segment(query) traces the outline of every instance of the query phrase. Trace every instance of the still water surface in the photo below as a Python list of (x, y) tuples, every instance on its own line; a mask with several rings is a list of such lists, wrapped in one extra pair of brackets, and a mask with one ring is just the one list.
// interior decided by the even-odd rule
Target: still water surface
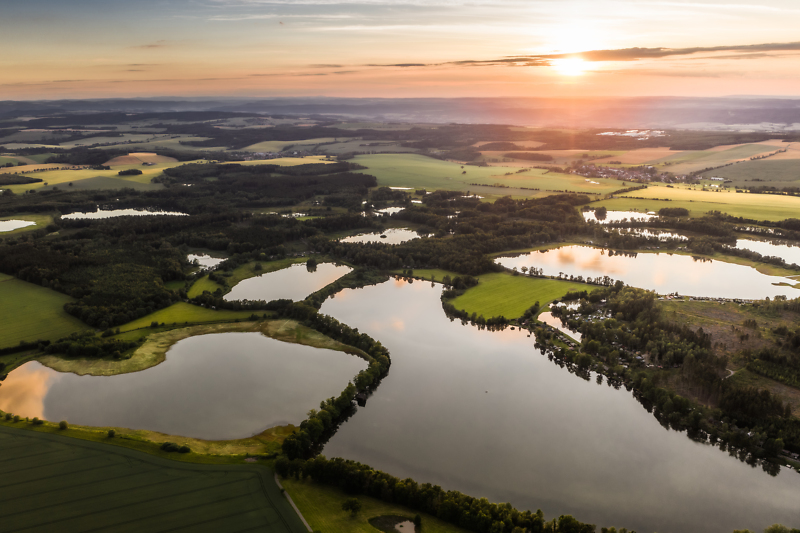
[[(388, 229), (382, 233), (378, 232), (352, 236), (340, 239), (340, 242), (349, 243), (362, 243), (379, 242), (387, 244), (398, 244), (419, 238), (421, 236), (415, 231), (403, 228), (396, 228), (392, 229)], [(387, 236), (383, 239), (381, 235)]]
[(279, 299), (303, 300), (309, 295), (333, 282), (351, 271), (350, 267), (328, 263), (318, 264), (315, 270), (309, 271), (304, 263), (293, 265), (287, 268), (244, 280), (234, 286), (230, 292), (224, 296), (225, 301), (246, 300), (262, 300), (269, 301)]
[(0, 222), (0, 233), (7, 232), (26, 227), (31, 226), (36, 224), (35, 222), (23, 220), (5, 220)]
[(495, 261), (507, 268), (517, 267), (519, 271), (522, 266), (542, 268), (545, 275), (557, 275), (561, 272), (565, 274), (592, 278), (607, 276), (615, 280), (621, 280), (628, 285), (667, 294), (677, 292), (682, 295), (725, 298), (760, 299), (782, 295), (792, 298), (800, 297), (800, 290), (787, 286), (778, 286), (774, 283), (789, 283), (793, 285), (797, 282), (787, 278), (765, 275), (750, 267), (717, 261), (698, 261), (689, 256), (664, 253), (640, 253), (635, 256), (610, 255), (608, 250), (576, 245), (512, 256), (498, 257)]
[(188, 254), (187, 258), (190, 263), (197, 261), (197, 263), (202, 269), (206, 269), (213, 268), (221, 263), (226, 259), (222, 258), (213, 257), (206, 254)]
[(550, 518), (569, 513), (584, 521), (650, 532), (669, 533), (729, 532), (746, 527), (758, 532), (776, 521), (799, 528), (800, 475), (784, 470), (776, 478), (742, 463), (716, 448), (694, 442), (684, 434), (665, 429), (627, 392), (581, 379), (549, 361), (534, 346), (534, 339), (524, 331), (490, 332), (449, 320), (441, 310), (440, 286), (391, 280), (381, 285), (344, 291), (323, 305), (322, 311), (380, 340), (392, 353), (392, 369), (372, 397), (340, 428), (322, 452), (327, 456), (354, 459), (402, 478), (406, 476), (498, 502), (509, 502), (521, 509), (542, 509)]
[(154, 210), (134, 209), (98, 210), (95, 212), (77, 212), (62, 216), (61, 218), (67, 220), (90, 219), (103, 219), (124, 216), (152, 216), (156, 215), (175, 216), (189, 216), (185, 213)]
[(736, 243), (736, 248), (745, 249), (756, 252), (766, 257), (772, 256), (782, 258), (789, 264), (796, 264), (800, 265), (800, 247), (788, 244), (776, 244), (771, 242), (746, 239), (739, 239)]
[(658, 218), (658, 215), (654, 214), (646, 213), (635, 211), (609, 211), (607, 213), (606, 218), (602, 220), (597, 219), (594, 211), (583, 211), (582, 213), (584, 218), (587, 222), (592, 221), (602, 224), (606, 224), (612, 222), (620, 222), (626, 220), (634, 221), (635, 220), (645, 221)]
[(66, 420), (75, 424), (95, 426), (110, 426), (153, 430), (170, 434), (216, 440), (244, 438), (278, 425), (297, 424), (304, 420), (309, 409), (317, 408), (321, 400), (338, 395), (355, 375), (368, 365), (364, 360), (341, 352), (282, 342), (256, 333), (224, 333), (192, 337), (178, 342), (169, 351), (165, 362), (143, 371), (115, 376), (83, 376), (57, 372), (36, 362), (30, 362), (11, 372), (0, 388), (0, 409), (20, 415), (55, 421)]

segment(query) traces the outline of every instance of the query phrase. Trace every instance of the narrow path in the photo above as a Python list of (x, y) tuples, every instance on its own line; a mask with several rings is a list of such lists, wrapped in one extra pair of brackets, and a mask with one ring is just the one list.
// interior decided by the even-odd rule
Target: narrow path
[(306, 520), (299, 509), (294, 502), (289, 494), (284, 488), (280, 482), (279, 477), (277, 473), (275, 473), (275, 481), (279, 488), (281, 489), (282, 493), (287, 499), (296, 512), (300, 519), (304, 524), (310, 533), (313, 530)]
[(731, 377), (735, 374), (735, 371), (729, 369), (725, 369), (730, 373), (729, 375), (724, 377), (723, 379), (727, 379)]

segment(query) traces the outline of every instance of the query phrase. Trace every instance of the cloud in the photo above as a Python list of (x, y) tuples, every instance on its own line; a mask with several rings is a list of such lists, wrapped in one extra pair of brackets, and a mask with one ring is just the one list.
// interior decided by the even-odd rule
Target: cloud
[[(370, 64), (365, 66), (382, 68), (393, 67), (401, 68), (416, 67), (466, 66), (494, 66), (527, 67), (549, 66), (557, 59), (578, 58), (593, 62), (617, 62), (660, 59), (674, 57), (693, 59), (700, 59), (696, 57), (686, 57), (701, 54), (716, 54), (711, 56), (705, 55), (702, 59), (752, 59), (769, 56), (770, 52), (800, 51), (800, 42), (789, 43), (769, 43), (763, 44), (705, 47), (673, 48), (660, 47), (654, 48), (642, 48), (638, 47), (619, 49), (597, 50), (569, 53), (511, 56), (493, 59), (471, 59), (431, 63)], [(717, 55), (723, 52), (727, 55)]]
[(164, 48), (171, 45), (168, 40), (159, 40), (154, 43), (132, 46), (132, 48), (141, 49), (153, 49)]

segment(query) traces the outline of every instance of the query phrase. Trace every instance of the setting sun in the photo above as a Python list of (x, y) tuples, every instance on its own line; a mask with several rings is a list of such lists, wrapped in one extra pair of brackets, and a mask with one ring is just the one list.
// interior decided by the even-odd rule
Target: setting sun
[(551, 66), (560, 74), (566, 76), (579, 76), (584, 74), (589, 68), (589, 63), (581, 58), (565, 58), (563, 59), (556, 59), (551, 62)]

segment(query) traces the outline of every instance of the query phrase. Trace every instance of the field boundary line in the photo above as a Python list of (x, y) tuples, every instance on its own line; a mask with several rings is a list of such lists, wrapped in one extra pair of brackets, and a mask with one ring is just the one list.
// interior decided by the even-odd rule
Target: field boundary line
[(305, 526), (310, 533), (312, 529), (295, 503), (289, 494), (285, 489), (280, 482), (279, 477), (277, 473), (274, 474), (276, 484), (281, 489), (283, 494), (294, 509), (298, 516)]

